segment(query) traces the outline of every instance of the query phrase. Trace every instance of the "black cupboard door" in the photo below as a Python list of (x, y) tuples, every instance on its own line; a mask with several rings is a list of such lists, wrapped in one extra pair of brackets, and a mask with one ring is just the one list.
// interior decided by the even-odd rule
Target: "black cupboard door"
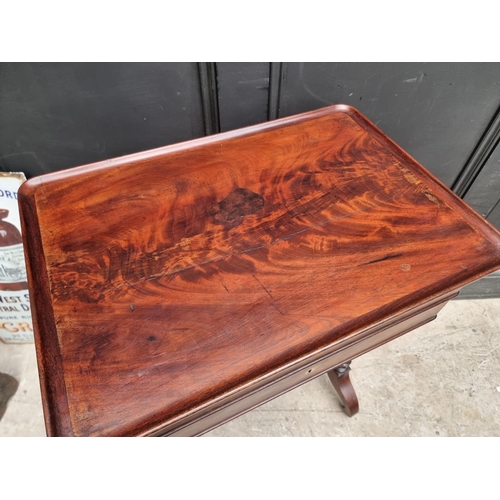
[(357, 108), (382, 130), (448, 186), (452, 186), (459, 175), (500, 105), (500, 64), (466, 63), (283, 63), (279, 100), (279, 115), (286, 116), (335, 103), (349, 104)]
[(5, 171), (22, 171), (29, 177), (191, 139), (205, 135), (204, 120), (198, 63), (1, 63), (0, 68), (0, 166)]

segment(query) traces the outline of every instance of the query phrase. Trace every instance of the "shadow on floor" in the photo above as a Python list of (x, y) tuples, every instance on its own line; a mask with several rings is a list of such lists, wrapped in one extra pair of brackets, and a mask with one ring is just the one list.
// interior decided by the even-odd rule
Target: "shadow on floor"
[(0, 373), (0, 420), (1, 420), (6, 410), (9, 399), (15, 394), (18, 388), (19, 384), (17, 380), (13, 377), (7, 374)]

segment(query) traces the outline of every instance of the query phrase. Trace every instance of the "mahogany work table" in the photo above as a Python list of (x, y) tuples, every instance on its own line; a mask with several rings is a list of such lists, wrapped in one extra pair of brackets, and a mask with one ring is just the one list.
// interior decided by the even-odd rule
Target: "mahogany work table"
[(22, 185), (19, 195), (47, 434), (61, 436), (199, 435), (323, 373), (328, 373), (349, 415), (357, 411), (357, 399), (348, 378), (350, 360), (429, 321), (461, 287), (500, 267), (500, 234), (356, 110), (347, 106), (337, 105), (272, 122), (34, 178)]

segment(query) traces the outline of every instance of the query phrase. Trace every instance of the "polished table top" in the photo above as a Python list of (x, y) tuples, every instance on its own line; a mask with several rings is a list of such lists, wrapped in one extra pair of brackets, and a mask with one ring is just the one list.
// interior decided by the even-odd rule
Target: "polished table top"
[(23, 185), (19, 194), (35, 323), (37, 349), (48, 434), (57, 435), (148, 435), (214, 401), (221, 401), (250, 384), (357, 335), (382, 322), (500, 268), (500, 234), (353, 108), (338, 105), (256, 126), (34, 178)]

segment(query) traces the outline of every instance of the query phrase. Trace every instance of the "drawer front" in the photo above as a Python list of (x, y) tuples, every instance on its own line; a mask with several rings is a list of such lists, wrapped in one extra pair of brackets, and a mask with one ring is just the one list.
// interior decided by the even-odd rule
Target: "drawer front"
[(200, 435), (282, 394), (327, 372), (337, 366), (355, 358), (434, 319), (451, 297), (449, 296), (436, 304), (380, 331), (374, 335), (361, 338), (330, 354), (323, 357), (290, 373), (246, 394), (239, 398), (216, 408), (208, 409), (195, 420), (191, 420), (181, 427), (177, 426), (169, 431), (159, 432), (155, 435), (172, 436), (189, 436)]

